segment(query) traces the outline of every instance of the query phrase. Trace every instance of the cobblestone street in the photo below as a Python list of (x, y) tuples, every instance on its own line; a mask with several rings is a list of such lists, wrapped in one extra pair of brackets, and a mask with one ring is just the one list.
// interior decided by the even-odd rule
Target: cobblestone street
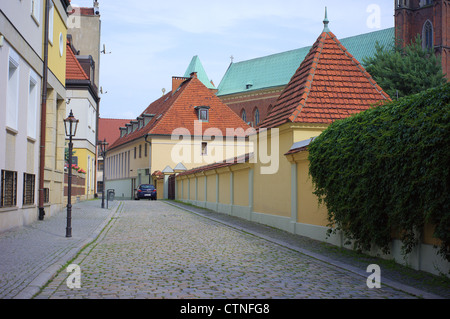
[(112, 220), (97, 239), (83, 250), (71, 263), (79, 265), (81, 270), (81, 288), (70, 289), (67, 284), (68, 272), (62, 271), (35, 297), (36, 299), (107, 298), (139, 299), (144, 298), (286, 298), (416, 298), (409, 294), (382, 284), (380, 289), (369, 289), (366, 284), (366, 278), (250, 234), (186, 211), (160, 201), (125, 201)]

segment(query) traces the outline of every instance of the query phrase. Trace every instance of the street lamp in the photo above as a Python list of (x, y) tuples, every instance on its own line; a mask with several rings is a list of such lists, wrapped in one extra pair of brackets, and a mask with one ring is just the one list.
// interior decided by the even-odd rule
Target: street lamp
[(105, 198), (105, 174), (106, 156), (106, 150), (108, 143), (107, 144), (106, 139), (105, 137), (104, 141), (98, 141), (98, 145), (100, 146), (100, 152), (103, 159), (103, 178), (102, 197), (102, 201), (101, 208), (105, 208), (104, 200)]
[(72, 208), (71, 201), (71, 197), (72, 175), (72, 153), (73, 147), (72, 138), (76, 135), (77, 127), (79, 120), (74, 117), (71, 109), (69, 116), (64, 120), (65, 129), (65, 133), (69, 138), (69, 161), (68, 166), (69, 164), (68, 171), (68, 191), (67, 214), (67, 218), (66, 237), (72, 237), (71, 218), (71, 212)]

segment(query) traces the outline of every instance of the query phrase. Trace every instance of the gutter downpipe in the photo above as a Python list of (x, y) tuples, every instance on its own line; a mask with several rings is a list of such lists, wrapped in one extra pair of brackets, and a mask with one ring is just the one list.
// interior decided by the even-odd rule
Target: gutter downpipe
[(44, 51), (43, 83), (42, 88), (41, 116), (40, 131), (40, 148), (39, 171), (39, 220), (43, 220), (45, 215), (44, 204), (44, 185), (45, 163), (45, 155), (46, 133), (46, 116), (47, 104), (48, 72), (48, 52), (49, 26), (50, 0), (46, 0), (45, 12)]

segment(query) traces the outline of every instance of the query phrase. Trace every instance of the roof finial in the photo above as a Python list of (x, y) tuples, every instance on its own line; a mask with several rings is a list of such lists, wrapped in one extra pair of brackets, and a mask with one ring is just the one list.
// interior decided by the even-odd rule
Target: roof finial
[(327, 12), (327, 7), (325, 7), (325, 17), (323, 21), (324, 27), (323, 32), (330, 32), (330, 29), (328, 27), (329, 19), (328, 21)]

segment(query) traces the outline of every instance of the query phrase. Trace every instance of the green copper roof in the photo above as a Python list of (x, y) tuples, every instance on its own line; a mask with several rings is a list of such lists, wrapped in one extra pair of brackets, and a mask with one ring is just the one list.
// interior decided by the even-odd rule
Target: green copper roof
[(210, 81), (206, 73), (198, 56), (194, 56), (191, 61), (184, 75), (184, 77), (189, 77), (192, 72), (197, 72), (197, 77), (206, 87), (211, 89), (215, 89), (215, 88)]
[[(230, 64), (230, 65), (218, 87), (217, 95), (219, 96), (260, 89), (286, 85), (294, 74), (312, 47), (310, 46), (267, 56), (244, 61)], [(339, 40), (355, 58), (362, 63), (364, 57), (370, 57), (374, 55), (376, 51), (375, 46), (376, 42), (387, 47), (393, 45), (395, 40), (394, 28), (385, 29), (342, 39)]]

